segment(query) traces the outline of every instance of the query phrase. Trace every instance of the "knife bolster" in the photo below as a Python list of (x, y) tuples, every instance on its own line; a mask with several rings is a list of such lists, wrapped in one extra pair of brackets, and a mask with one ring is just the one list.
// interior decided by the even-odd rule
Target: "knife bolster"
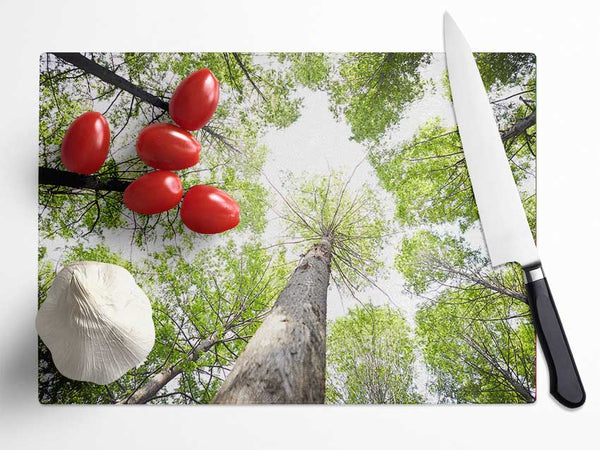
[(523, 267), (524, 276), (526, 285), (542, 279), (545, 278), (543, 270), (540, 264), (536, 266)]

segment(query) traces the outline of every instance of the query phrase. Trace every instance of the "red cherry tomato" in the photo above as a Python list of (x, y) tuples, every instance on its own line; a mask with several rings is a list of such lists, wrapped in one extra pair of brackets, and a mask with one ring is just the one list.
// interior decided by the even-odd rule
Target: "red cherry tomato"
[(181, 181), (177, 175), (171, 172), (159, 170), (144, 175), (133, 181), (125, 190), (123, 196), (123, 200), (125, 204), (130, 210), (143, 214), (154, 214), (169, 210), (178, 204), (183, 194), (183, 189)]
[(188, 190), (183, 200), (181, 210), (181, 218), (186, 227), (195, 232), (206, 234), (213, 234), (222, 232), (231, 229), (238, 225), (240, 220), (239, 216), (240, 210), (239, 205), (226, 193), (214, 187), (205, 185), (197, 185)]
[(155, 168), (165, 170), (181, 170), (192, 166), (198, 163), (201, 149), (200, 143), (188, 132), (177, 126), (165, 123), (156, 123), (146, 127), (139, 133), (136, 146), (138, 156), (148, 165)]
[(219, 84), (217, 80), (209, 69), (203, 68), (191, 74), (182, 81), (177, 87), (169, 103), (169, 113), (172, 119), (183, 128), (187, 130), (196, 130), (202, 128), (210, 119), (214, 113), (217, 107), (219, 99)]
[(86, 112), (73, 121), (64, 136), (61, 147), (61, 159), (64, 165), (69, 171), (83, 174), (92, 174), (100, 169), (104, 163), (108, 154), (110, 142), (110, 132), (109, 125), (105, 117), (101, 113), (95, 112)]

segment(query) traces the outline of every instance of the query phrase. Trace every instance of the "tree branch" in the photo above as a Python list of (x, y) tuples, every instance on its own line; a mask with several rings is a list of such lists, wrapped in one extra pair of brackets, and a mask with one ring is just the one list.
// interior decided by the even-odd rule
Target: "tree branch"
[(39, 185), (64, 186), (80, 189), (84, 189), (96, 191), (106, 191), (123, 192), (131, 182), (130, 180), (116, 179), (112, 179), (104, 180), (95, 175), (85, 175), (67, 171), (45, 167), (39, 167)]
[(57, 57), (112, 85), (124, 90), (137, 97), (161, 109), (168, 111), (169, 105), (166, 101), (142, 89), (119, 75), (79, 53), (52, 53)]
[[(166, 101), (148, 92), (112, 71), (79, 53), (52, 53), (58, 58), (77, 67), (107, 83), (121, 89), (146, 102), (167, 112), (169, 111), (169, 103)], [(201, 130), (219, 141), (227, 148), (239, 152), (239, 151), (226, 137), (219, 133), (210, 126), (206, 125)], [(266, 100), (264, 95), (254, 83), (238, 56), (234, 54), (236, 60), (241, 66), (254, 88), (258, 91), (262, 98)]]
[(527, 129), (536, 124), (536, 112), (534, 111), (529, 115), (523, 118), (518, 121), (510, 128), (506, 130), (501, 133), (502, 141), (505, 142), (520, 135), (526, 131)]
[(117, 403), (122, 404), (143, 404), (156, 397), (156, 394), (172, 380), (183, 372), (182, 364), (189, 361), (197, 361), (201, 354), (207, 351), (218, 342), (218, 336), (216, 332), (204, 340), (199, 342), (192, 350), (184, 361), (181, 361), (154, 375), (128, 397)]
[(233, 56), (237, 63), (240, 67), (242, 70), (244, 74), (255, 90), (266, 103), (267, 99), (263, 93), (254, 81), (251, 76), (241, 59), (237, 53), (232, 53)]

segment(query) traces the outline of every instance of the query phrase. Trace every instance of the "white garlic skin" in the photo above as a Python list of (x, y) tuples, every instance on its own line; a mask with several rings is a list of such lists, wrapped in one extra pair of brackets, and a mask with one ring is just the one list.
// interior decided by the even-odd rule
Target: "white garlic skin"
[(154, 345), (155, 334), (150, 301), (129, 272), (121, 266), (97, 262), (85, 261), (66, 266), (57, 274), (44, 302), (39, 309), (36, 320), (36, 328), (42, 340), (49, 349), (56, 367), (65, 377), (76, 380), (87, 381), (102, 385), (111, 383), (128, 371), (144, 361)]

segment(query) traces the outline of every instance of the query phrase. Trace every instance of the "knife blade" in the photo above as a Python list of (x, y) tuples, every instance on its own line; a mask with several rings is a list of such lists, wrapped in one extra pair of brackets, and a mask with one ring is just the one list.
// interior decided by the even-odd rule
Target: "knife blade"
[(486, 91), (470, 47), (454, 21), (447, 12), (444, 16), (444, 37), (447, 66), (455, 115), (489, 257), (494, 268), (510, 262), (518, 262), (523, 269), (528, 299), (535, 329), (548, 365), (551, 394), (562, 404), (573, 409), (585, 403), (586, 394), (544, 273), (539, 256), (511, 170)]

